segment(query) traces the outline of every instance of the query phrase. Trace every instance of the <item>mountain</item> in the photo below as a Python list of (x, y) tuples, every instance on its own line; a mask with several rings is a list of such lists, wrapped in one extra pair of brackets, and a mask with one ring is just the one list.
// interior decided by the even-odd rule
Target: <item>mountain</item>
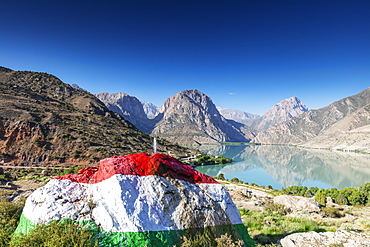
[(70, 84), (72, 88), (80, 90), (87, 92), (89, 92), (87, 90), (80, 87), (79, 85), (75, 84)]
[(265, 130), (272, 126), (290, 119), (293, 117), (303, 113), (304, 112), (308, 111), (308, 109), (305, 104), (304, 104), (296, 97), (290, 97), (292, 98), (285, 99), (275, 105), (261, 117), (256, 119), (252, 121), (248, 124), (251, 128), (258, 130)]
[(174, 142), (190, 145), (206, 143), (215, 143), (227, 141), (239, 141), (243, 142), (248, 141), (254, 136), (250, 129), (241, 124), (231, 120), (226, 120), (217, 110), (210, 97), (197, 90), (184, 90), (167, 99), (162, 106), (158, 109), (159, 114), (155, 117), (156, 124), (152, 132), (152, 135), (160, 136)]
[(224, 118), (236, 121), (236, 122), (245, 123), (249, 122), (252, 120), (260, 117), (259, 115), (248, 113), (240, 110), (236, 110), (232, 109), (224, 108), (218, 106), (216, 107), (219, 112)]
[[(335, 102), (323, 108), (315, 110), (310, 110), (294, 117), (289, 120), (273, 126), (266, 130), (258, 133), (257, 137), (252, 141), (260, 143), (291, 144), (303, 144), (322, 134), (341, 120), (354, 113), (352, 117), (356, 118), (356, 110), (361, 116), (361, 107), (366, 111), (366, 105), (370, 104), (370, 87), (356, 95), (345, 98)], [(354, 124), (356, 120), (347, 122)], [(362, 124), (368, 124), (365, 120)], [(358, 125), (355, 125), (358, 129)]]
[(141, 103), (143, 107), (145, 113), (149, 119), (151, 119), (155, 117), (157, 113), (157, 108), (159, 108), (152, 103), (150, 102), (141, 101)]
[[(30, 165), (35, 164), (42, 166), (65, 163), (70, 164), (82, 163), (87, 164), (114, 155), (141, 152), (152, 152), (152, 145), (153, 139), (147, 134), (142, 133), (130, 123), (117, 114), (107, 109), (103, 103), (90, 93), (74, 89), (69, 85), (64, 83), (56, 77), (50, 74), (25, 71), (15, 71), (0, 66), (0, 162), (18, 165)], [(168, 143), (162, 139), (158, 139), (158, 149), (161, 153), (170, 151), (178, 157), (194, 151)]]
[(151, 133), (151, 121), (148, 119), (146, 114), (140, 101), (136, 97), (123, 93), (116, 93), (112, 94), (106, 93), (100, 93), (95, 96), (100, 100), (106, 105), (108, 109), (114, 111), (120, 115), (126, 120), (130, 122), (136, 126), (140, 130), (146, 133)]
[(348, 115), (334, 124), (329, 128), (316, 137), (303, 144), (303, 146), (308, 147), (316, 147), (334, 149), (357, 151), (361, 150), (370, 153), (370, 148), (369, 144), (370, 138), (370, 104), (369, 104)]

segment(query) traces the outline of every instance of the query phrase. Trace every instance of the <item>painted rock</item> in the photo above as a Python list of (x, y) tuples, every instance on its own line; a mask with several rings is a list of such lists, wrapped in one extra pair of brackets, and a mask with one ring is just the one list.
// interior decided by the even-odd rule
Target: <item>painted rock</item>
[(161, 154), (151, 155), (144, 153), (121, 156), (115, 156), (100, 161), (99, 168), (90, 167), (82, 169), (76, 174), (70, 174), (53, 179), (43, 187), (38, 189), (28, 198), (16, 233), (28, 234), (37, 224), (46, 224), (54, 220), (67, 219), (98, 228), (100, 239), (99, 246), (178, 246), (181, 242), (180, 238), (185, 234), (200, 233), (205, 231), (215, 237), (228, 233), (235, 238), (242, 239), (247, 246), (252, 246), (253, 243), (241, 221), (240, 215), (228, 192), (217, 181), (170, 156)]

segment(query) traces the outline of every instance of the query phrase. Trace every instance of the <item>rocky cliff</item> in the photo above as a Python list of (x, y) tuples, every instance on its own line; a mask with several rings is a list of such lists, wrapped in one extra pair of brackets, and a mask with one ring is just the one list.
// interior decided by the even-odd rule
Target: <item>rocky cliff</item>
[(272, 126), (280, 123), (290, 119), (293, 117), (308, 111), (308, 109), (305, 104), (304, 104), (296, 97), (290, 97), (292, 98), (285, 99), (280, 102), (276, 104), (268, 111), (262, 116), (250, 122), (248, 125), (254, 129), (259, 130), (265, 130)]
[(247, 246), (254, 245), (241, 221), (240, 215), (230, 196), (223, 186), (210, 177), (198, 172), (192, 168), (167, 155), (159, 154), (150, 155), (142, 153), (108, 158), (101, 161), (99, 168), (89, 167), (79, 171), (78, 174), (71, 174), (53, 179), (43, 187), (36, 190), (27, 200), (16, 234), (22, 233), (27, 234), (38, 224), (46, 224), (54, 220), (68, 219), (90, 227), (95, 227), (100, 246), (129, 246), (180, 246), (182, 236), (193, 238), (195, 234), (207, 233), (210, 238), (214, 239), (227, 232), (235, 239), (242, 239)]
[(217, 106), (217, 109), (222, 116), (227, 119), (233, 120), (240, 123), (247, 123), (254, 119), (256, 119), (260, 117), (259, 115), (248, 113), (240, 110), (236, 110), (232, 109), (224, 108)]
[[(134, 152), (152, 152), (152, 138), (148, 135), (141, 132), (117, 114), (107, 109), (103, 103), (90, 93), (74, 89), (69, 85), (64, 83), (56, 77), (50, 74), (24, 71), (14, 71), (0, 66), (0, 162), (9, 162), (19, 165), (39, 165), (82, 162), (87, 163), (95, 162), (103, 157), (119, 154), (126, 154)], [(187, 152), (184, 148), (170, 144), (161, 138), (158, 143), (158, 150), (162, 152), (172, 151), (174, 155), (183, 155)]]
[(107, 106), (107, 108), (119, 114), (126, 120), (130, 122), (136, 126), (140, 130), (146, 133), (150, 133), (152, 128), (151, 126), (152, 124), (150, 120), (148, 119), (146, 114), (140, 101), (135, 97), (129, 95), (125, 93), (116, 93), (112, 94), (106, 93), (100, 93), (95, 96), (99, 99)]
[(148, 118), (151, 119), (155, 117), (157, 113), (157, 108), (159, 108), (152, 103), (150, 102), (141, 101), (141, 102), (143, 106), (144, 111)]
[(152, 131), (152, 135), (163, 137), (171, 141), (191, 145), (205, 143), (215, 143), (227, 141), (240, 141), (244, 142), (250, 140), (253, 136), (253, 132), (248, 127), (230, 120), (230, 121), (221, 116), (210, 98), (203, 93), (196, 90), (184, 90), (169, 98), (165, 102), (158, 110), (159, 113), (155, 119), (157, 123)]
[(281, 123), (271, 127), (268, 129), (259, 133), (253, 141), (261, 143), (290, 144), (302, 144), (318, 136), (335, 124), (344, 118), (370, 103), (370, 90), (369, 88), (356, 95), (351, 96), (335, 102), (323, 108), (316, 110), (311, 110), (296, 116), (287, 121)]

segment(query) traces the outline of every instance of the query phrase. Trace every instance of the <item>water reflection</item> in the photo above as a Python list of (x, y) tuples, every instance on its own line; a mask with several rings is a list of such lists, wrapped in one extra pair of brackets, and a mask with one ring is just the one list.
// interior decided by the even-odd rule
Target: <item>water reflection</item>
[(196, 169), (213, 177), (222, 172), (229, 179), (236, 177), (244, 181), (265, 186), (270, 185), (277, 189), (294, 185), (317, 186), (321, 188), (337, 187), (338, 189), (348, 187), (356, 187), (370, 181), (370, 155), (342, 152), (335, 152), (327, 150), (319, 150), (305, 149), (288, 146), (275, 145), (257, 146), (231, 146), (222, 145), (214, 146), (202, 147), (202, 150), (213, 155), (221, 155), (235, 159), (232, 164), (200, 167)]

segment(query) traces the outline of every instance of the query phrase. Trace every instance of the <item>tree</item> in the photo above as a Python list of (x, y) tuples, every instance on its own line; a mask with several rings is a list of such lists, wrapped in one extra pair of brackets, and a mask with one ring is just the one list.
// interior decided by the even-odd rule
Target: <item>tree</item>
[(366, 184), (360, 186), (359, 189), (361, 191), (365, 194), (366, 198), (366, 202), (369, 203), (370, 201), (370, 183), (366, 183)]
[(366, 202), (366, 198), (365, 194), (361, 191), (357, 190), (354, 190), (352, 194), (348, 197), (348, 200), (351, 205), (364, 205)]
[(343, 205), (348, 205), (348, 200), (344, 194), (340, 192), (339, 193), (336, 198), (334, 198), (335, 203)]
[(314, 200), (315, 200), (322, 206), (326, 206), (326, 197), (325, 190), (323, 189), (319, 189), (316, 194), (315, 193)]

